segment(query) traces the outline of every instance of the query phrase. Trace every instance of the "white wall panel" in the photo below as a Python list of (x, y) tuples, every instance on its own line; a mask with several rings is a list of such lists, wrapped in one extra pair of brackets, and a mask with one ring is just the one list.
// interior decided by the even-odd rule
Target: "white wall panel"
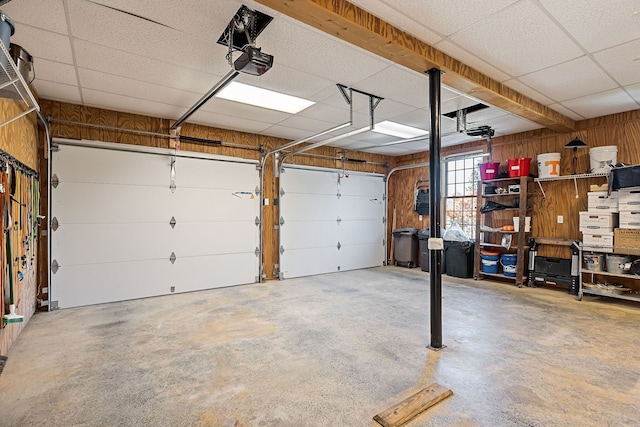
[(284, 222), (280, 230), (280, 244), (285, 249), (280, 258), (280, 269), (283, 278), (288, 278), (383, 265), (385, 256), (383, 244), (384, 234), (384, 182), (381, 176), (351, 173), (339, 179), (342, 171), (289, 168), (285, 168), (285, 172), (281, 174), (280, 184), (285, 193), (280, 199), (280, 212)]
[[(259, 227), (254, 223), (259, 211), (259, 198), (254, 194), (260, 180), (255, 164), (219, 160), (176, 157), (176, 191), (170, 190), (171, 158), (164, 155), (107, 149), (103, 145), (91, 147), (61, 144), (60, 151), (53, 154), (53, 171), (61, 182), (52, 191), (52, 213), (60, 225), (52, 234), (52, 258), (60, 267), (52, 276), (51, 297), (62, 308), (256, 282), (260, 260), (254, 252), (259, 243)], [(174, 229), (169, 224), (172, 216), (177, 220)], [(170, 257), (173, 251), (177, 257), (171, 264)]]

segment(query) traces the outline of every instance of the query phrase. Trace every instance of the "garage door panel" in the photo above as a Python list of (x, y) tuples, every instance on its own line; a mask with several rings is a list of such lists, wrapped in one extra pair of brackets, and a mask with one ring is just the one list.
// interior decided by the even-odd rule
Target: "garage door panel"
[(385, 250), (381, 242), (377, 245), (371, 245), (367, 244), (361, 245), (345, 245), (340, 250), (341, 254), (340, 258), (341, 262), (340, 266), (342, 271), (374, 267), (383, 265), (385, 257)]
[(252, 221), (248, 223), (237, 222), (185, 223), (179, 222), (169, 236), (173, 250), (179, 256), (218, 255), (228, 253), (249, 253), (254, 254), (259, 243), (256, 225)]
[(155, 223), (137, 224), (126, 223), (122, 224), (64, 224), (52, 233), (52, 252), (59, 263), (75, 265), (98, 263), (148, 260), (152, 259), (169, 258), (171, 251), (170, 242), (165, 238), (159, 237), (167, 234), (170, 229), (168, 222), (164, 224)]
[(312, 248), (315, 247), (336, 247), (339, 240), (339, 235), (336, 221), (289, 221), (282, 226), (281, 239), (281, 245), (286, 249)]
[(178, 157), (176, 160), (176, 185), (178, 188), (183, 187), (202, 188), (231, 189), (240, 188), (245, 190), (254, 192), (259, 182), (256, 164), (245, 164), (233, 162), (217, 161), (208, 161), (200, 159)]
[(374, 245), (378, 242), (381, 246), (384, 238), (384, 224), (380, 221), (343, 221), (340, 226), (340, 240), (341, 244), (349, 245), (350, 244), (370, 244)]
[(168, 188), (170, 184), (171, 160), (166, 156), (152, 155), (140, 153), (111, 150), (101, 150), (100, 156), (95, 156), (95, 148), (60, 145), (60, 151), (54, 154), (54, 160), (52, 164), (53, 171), (58, 177), (60, 183), (73, 182), (118, 184), (131, 185), (157, 186)]
[(281, 176), (281, 186), (285, 194), (298, 193), (317, 194), (334, 195), (338, 193), (338, 188), (337, 184), (338, 176), (338, 172), (329, 172), (309, 170), (299, 169), (285, 168)]
[(58, 308), (64, 308), (112, 302), (115, 294), (122, 300), (133, 299), (166, 294), (170, 293), (171, 279), (171, 262), (167, 259), (135, 262), (74, 265), (61, 264), (57, 272), (52, 275), (51, 297), (52, 301), (58, 301)]
[(231, 254), (189, 257), (179, 256), (174, 265), (176, 278), (175, 282), (176, 292), (185, 292), (252, 283), (256, 282), (257, 270), (246, 267), (256, 265), (258, 259), (254, 253), (245, 253), (241, 254)]
[(341, 219), (346, 220), (371, 220), (376, 219), (381, 223), (382, 219), (384, 216), (384, 205), (376, 200), (373, 200), (366, 197), (352, 196), (346, 196), (341, 198), (338, 212)]
[(281, 256), (281, 271), (284, 278), (300, 277), (338, 271), (338, 251), (336, 247), (331, 248), (317, 248), (290, 250), (286, 250)]
[(380, 178), (374, 179), (370, 176), (364, 175), (351, 174), (346, 178), (341, 178), (341, 192), (343, 196), (364, 196), (372, 198), (382, 198), (384, 194), (384, 186), (380, 186)]
[(287, 221), (291, 220), (295, 221), (300, 220), (316, 221), (325, 220), (337, 220), (338, 216), (338, 208), (339, 198), (333, 195), (297, 194), (293, 195), (285, 195), (282, 200), (281, 205), (281, 216)]
[(171, 215), (167, 216), (167, 208), (172, 204), (170, 188), (129, 186), (105, 184), (65, 183), (52, 190), (52, 208), (56, 217), (61, 224), (68, 223), (82, 223), (165, 222), (169, 222)]
[(246, 198), (240, 194), (234, 197), (233, 192), (240, 192), (245, 191), (240, 189), (234, 190), (225, 190), (205, 188), (177, 188), (174, 194), (173, 214), (177, 221), (185, 222), (198, 221), (249, 221), (255, 223), (256, 216), (259, 215), (259, 198)]

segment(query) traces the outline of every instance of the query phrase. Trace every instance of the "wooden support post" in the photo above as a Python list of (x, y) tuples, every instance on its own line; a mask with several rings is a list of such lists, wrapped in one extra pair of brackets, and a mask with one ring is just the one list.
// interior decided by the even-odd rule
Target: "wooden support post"
[(373, 417), (374, 421), (384, 427), (398, 427), (408, 422), (426, 410), (452, 395), (452, 391), (436, 383), (435, 383), (421, 390), (408, 398)]

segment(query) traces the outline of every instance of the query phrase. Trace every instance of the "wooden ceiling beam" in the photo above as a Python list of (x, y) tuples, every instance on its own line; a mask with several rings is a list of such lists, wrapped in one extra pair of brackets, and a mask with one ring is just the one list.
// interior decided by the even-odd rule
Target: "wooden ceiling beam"
[(460, 92), (556, 131), (566, 132), (575, 130), (575, 121), (547, 107), (468, 66), (413, 36), (345, 0), (255, 0), (260, 3), (290, 17), (396, 63), (421, 73), (435, 67), (443, 72), (442, 83)]

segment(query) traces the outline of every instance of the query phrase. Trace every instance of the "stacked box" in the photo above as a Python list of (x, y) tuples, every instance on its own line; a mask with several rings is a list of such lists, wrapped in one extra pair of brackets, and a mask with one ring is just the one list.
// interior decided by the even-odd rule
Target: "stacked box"
[(619, 212), (620, 216), (619, 220), (620, 222), (619, 227), (626, 229), (640, 229), (640, 188), (636, 187), (619, 190)]
[(612, 253), (614, 249), (614, 230), (619, 224), (619, 197), (618, 192), (612, 192), (610, 196), (605, 190), (601, 192), (588, 192), (588, 208), (587, 212), (580, 212), (580, 230), (583, 235), (583, 250), (587, 250)]

